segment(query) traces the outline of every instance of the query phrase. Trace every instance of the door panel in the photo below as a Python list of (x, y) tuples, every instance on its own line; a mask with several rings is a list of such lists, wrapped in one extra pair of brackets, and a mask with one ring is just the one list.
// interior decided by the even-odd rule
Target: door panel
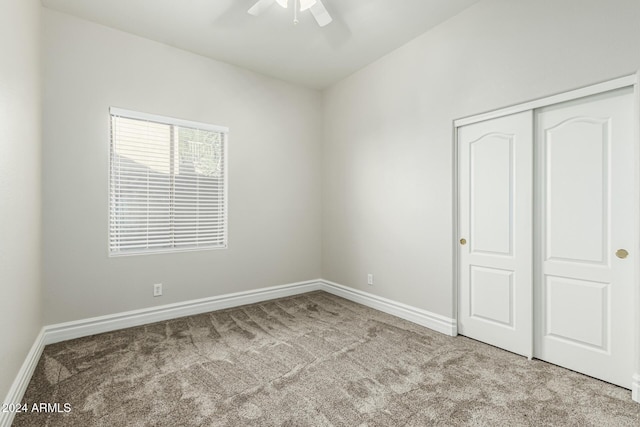
[(546, 197), (547, 207), (546, 260), (563, 260), (581, 262), (606, 263), (608, 250), (608, 220), (610, 207), (608, 185), (609, 175), (610, 119), (583, 117), (578, 116), (562, 122), (558, 125), (545, 130), (544, 140), (546, 155)]
[(459, 158), (459, 238), (466, 241), (460, 244), (460, 265), (459, 278), (460, 288), (459, 333), (526, 356), (532, 356), (531, 286), (532, 260), (531, 242), (533, 113), (529, 111), (458, 128)]
[(633, 197), (634, 163), (632, 114), (633, 110), (633, 93), (631, 89), (623, 89), (536, 110), (536, 138), (539, 187), (537, 225), (542, 240), (539, 246), (540, 271), (536, 278), (535, 295), (536, 332), (535, 357), (629, 388), (633, 371), (633, 338), (631, 333), (633, 322), (633, 254), (626, 260), (613, 256), (618, 248), (633, 249)]
[(495, 133), (491, 133), (483, 136), (469, 143), (469, 162), (471, 169), (469, 185), (471, 197), (469, 201), (470, 207), (470, 225), (469, 236), (471, 252), (476, 254), (481, 253), (512, 256), (513, 222), (511, 216), (512, 212), (514, 172), (513, 161), (513, 153), (514, 135)]
[[(608, 351), (609, 327), (609, 283), (594, 282), (547, 275), (545, 285), (546, 304), (545, 335), (551, 337), (571, 343), (585, 345), (591, 348), (604, 351)], [(572, 316), (566, 316), (569, 312)]]
[(471, 298), (470, 305), (470, 317), (513, 327), (513, 307), (514, 303), (513, 298), (513, 271), (488, 268), (484, 267), (470, 266), (470, 294)]

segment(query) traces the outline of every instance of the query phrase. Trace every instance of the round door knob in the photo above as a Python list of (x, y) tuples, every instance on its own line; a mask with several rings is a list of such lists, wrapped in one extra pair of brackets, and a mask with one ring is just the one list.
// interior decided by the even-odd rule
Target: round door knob
[(460, 238), (460, 244), (462, 245), (466, 245), (467, 242), (466, 239), (462, 238), (461, 240)]
[(615, 252), (617, 253), (615, 253), (618, 258), (623, 259), (627, 258), (627, 257), (629, 254), (627, 250), (623, 249), (620, 249)]

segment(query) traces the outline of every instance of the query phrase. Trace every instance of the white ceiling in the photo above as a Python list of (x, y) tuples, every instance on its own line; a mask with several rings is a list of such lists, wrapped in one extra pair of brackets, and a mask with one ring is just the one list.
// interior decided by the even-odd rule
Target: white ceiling
[(323, 29), (318, 26), (308, 10), (300, 14), (298, 26), (293, 25), (292, 8), (284, 9), (275, 4), (261, 16), (255, 17), (245, 13), (257, 0), (41, 0), (44, 6), (218, 60), (233, 64), (280, 79), (316, 88), (324, 88), (340, 80), (463, 10), (480, 0), (322, 0), (334, 21)]

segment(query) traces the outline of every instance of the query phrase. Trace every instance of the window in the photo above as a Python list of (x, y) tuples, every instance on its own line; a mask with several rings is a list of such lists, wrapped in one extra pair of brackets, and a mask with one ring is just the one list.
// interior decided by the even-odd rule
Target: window
[(109, 255), (123, 255), (155, 252), (225, 248), (227, 243), (226, 144), (228, 129), (221, 127), (111, 108), (110, 181), (109, 198)]

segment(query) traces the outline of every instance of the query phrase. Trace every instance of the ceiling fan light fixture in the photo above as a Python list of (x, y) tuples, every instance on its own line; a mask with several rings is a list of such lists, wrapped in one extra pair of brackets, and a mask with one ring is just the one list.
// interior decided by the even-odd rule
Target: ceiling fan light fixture
[(310, 8), (316, 4), (317, 0), (300, 0), (300, 11), (304, 11)]
[[(322, 1), (323, 0), (294, 0), (293, 11), (294, 18), (293, 20), (294, 24), (298, 24), (298, 12), (309, 10), (320, 27), (323, 27), (332, 22), (332, 17), (327, 11)], [(279, 4), (283, 8), (288, 8), (288, 0), (257, 0), (255, 4), (248, 10), (248, 13), (254, 16), (258, 16), (275, 3)]]

